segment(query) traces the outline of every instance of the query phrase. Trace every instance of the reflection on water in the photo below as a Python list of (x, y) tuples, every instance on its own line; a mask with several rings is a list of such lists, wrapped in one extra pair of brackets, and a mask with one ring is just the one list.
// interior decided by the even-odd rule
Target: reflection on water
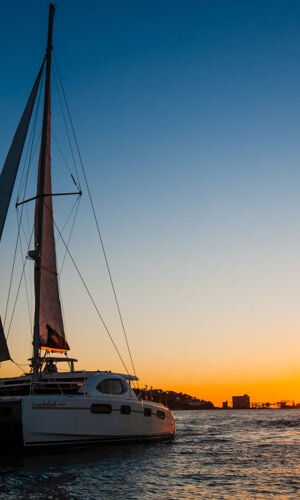
[(177, 435), (175, 440), (169, 443), (129, 444), (58, 450), (35, 451), (28, 454), (2, 451), (0, 459), (0, 498), (31, 498), (122, 499), (192, 499), (197, 498), (214, 499), (239, 498), (243, 499), (264, 498), (273, 496), (292, 499), (300, 497), (300, 410), (254, 410), (250, 411), (192, 411), (176, 412)]

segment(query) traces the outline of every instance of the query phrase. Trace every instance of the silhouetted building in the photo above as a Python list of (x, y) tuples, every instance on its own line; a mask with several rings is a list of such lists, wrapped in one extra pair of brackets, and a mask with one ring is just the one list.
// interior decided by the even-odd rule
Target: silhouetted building
[(232, 396), (232, 405), (234, 409), (249, 409), (250, 407), (250, 397), (246, 394), (242, 396)]
[(228, 401), (226, 401), (222, 403), (222, 409), (228, 409)]

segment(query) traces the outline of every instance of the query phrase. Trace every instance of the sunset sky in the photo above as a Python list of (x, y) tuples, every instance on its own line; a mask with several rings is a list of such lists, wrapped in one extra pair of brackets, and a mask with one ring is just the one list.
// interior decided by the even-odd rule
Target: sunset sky
[[(300, 2), (291, 0), (228, 1), (206, 0), (93, 1), (89, 0), (57, 0), (54, 31), (54, 46), (97, 211), (140, 383), (187, 392), (219, 404), (234, 394), (250, 394), (252, 401), (300, 400)], [(0, 159), (2, 164), (45, 51), (48, 9), (46, 0), (11, 1), (1, 4), (0, 29), (0, 108), (1, 112)], [(68, 258), (61, 277), (61, 294), (64, 307), (65, 325), (72, 356), (79, 358), (79, 368), (122, 371), (122, 367)], [(83, 196), (71, 244), (72, 252), (129, 367), (128, 357), (84, 185)], [(21, 364), (31, 355), (31, 333), (23, 287), (8, 342), (13, 358)], [(0, 247), (0, 308), (4, 316), (16, 230), (15, 204), (19, 179)], [(69, 175), (53, 143), (53, 177), (57, 189), (74, 190)], [(55, 91), (53, 95), (53, 131), (70, 158)], [(58, 223), (61, 228), (74, 200), (54, 200)], [(9, 362), (1, 364), (0, 376), (21, 373)], [(28, 194), (34, 194), (35, 184), (33, 171)], [(58, 241), (58, 262), (63, 258), (63, 246)], [(15, 294), (19, 274), (12, 286)]]

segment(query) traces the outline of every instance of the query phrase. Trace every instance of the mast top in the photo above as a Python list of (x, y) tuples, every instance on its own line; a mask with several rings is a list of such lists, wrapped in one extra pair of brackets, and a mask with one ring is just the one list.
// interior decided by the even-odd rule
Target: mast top
[(46, 57), (48, 58), (50, 54), (53, 47), (52, 45), (53, 25), (53, 21), (56, 8), (54, 4), (50, 3), (49, 5), (49, 9), (48, 28), (48, 37), (47, 42)]
[(53, 15), (55, 12), (56, 8), (55, 4), (54, 4), (50, 2), (49, 5), (49, 14), (51, 10), (52, 12), (53, 10)]

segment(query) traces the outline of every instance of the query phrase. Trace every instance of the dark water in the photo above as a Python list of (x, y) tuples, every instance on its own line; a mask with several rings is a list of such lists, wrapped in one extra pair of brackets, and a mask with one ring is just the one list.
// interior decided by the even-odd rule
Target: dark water
[(67, 499), (186, 499), (204, 498), (209, 499), (254, 499), (278, 497), (289, 499), (300, 498), (300, 410), (257, 410), (253, 411), (210, 411), (176, 412), (177, 430), (176, 439), (169, 443), (118, 445), (76, 449), (65, 451), (41, 451), (30, 454), (0, 454), (0, 498)]

